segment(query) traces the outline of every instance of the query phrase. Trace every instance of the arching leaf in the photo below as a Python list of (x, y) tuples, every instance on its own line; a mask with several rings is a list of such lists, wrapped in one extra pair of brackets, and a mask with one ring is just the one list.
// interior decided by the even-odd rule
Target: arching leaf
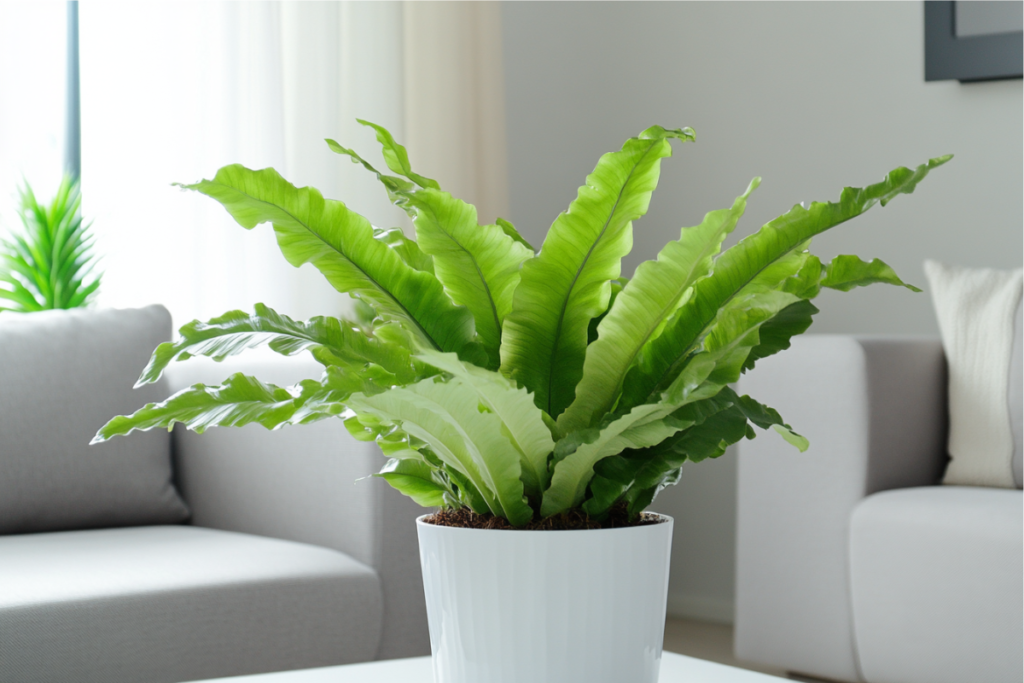
[(590, 497), (583, 505), (583, 510), (593, 517), (601, 517), (630, 490), (656, 488), (672, 471), (681, 467), (687, 456), (687, 450), (675, 448), (710, 418), (734, 405), (728, 393), (722, 392), (717, 396), (687, 405), (675, 412), (672, 416), (681, 421), (690, 421), (692, 426), (678, 432), (659, 443), (643, 449), (626, 449), (620, 454), (608, 457), (596, 463), (594, 468), (595, 474), (590, 483)]
[(682, 473), (681, 469), (685, 460), (696, 462), (709, 458), (717, 458), (724, 454), (729, 446), (739, 441), (745, 436), (750, 437), (752, 432), (743, 415), (734, 405), (709, 417), (703, 424), (676, 435), (679, 439), (668, 440), (667, 448), (655, 447), (661, 453), (637, 475), (637, 480), (622, 497), (627, 504), (627, 513), (632, 516), (638, 514), (653, 502), (658, 493), (667, 486), (678, 482)]
[(392, 424), (429, 445), (432, 452), (447, 466), (464, 477), (483, 498), (492, 514), (506, 518), (514, 525), (524, 525), (534, 514), (526, 501), (521, 474), (520, 455), (502, 430), (501, 418), (488, 410), (481, 411), (477, 392), (455, 379), (445, 383), (429, 379), (403, 388), (395, 388), (374, 396), (352, 396), (346, 404), (356, 412), (356, 420), (363, 421), (365, 415)]
[(856, 256), (850, 255), (839, 255), (833, 259), (827, 268), (827, 276), (821, 281), (822, 286), (842, 291), (849, 291), (856, 287), (879, 283), (891, 284), (904, 287), (915, 292), (922, 292), (919, 288), (903, 282), (892, 268), (877, 258), (868, 263)]
[(793, 303), (813, 296), (820, 290), (819, 283), (822, 273), (820, 261), (812, 254), (801, 251), (777, 260), (759, 273), (723, 308), (703, 339), (702, 350), (693, 354), (681, 363), (682, 369), (675, 379), (661, 395), (660, 401), (670, 403), (681, 402), (684, 397), (697, 395), (714, 396), (727, 385), (738, 381), (751, 350), (760, 345), (760, 328)]
[(219, 360), (262, 345), (267, 345), (276, 352), (289, 356), (308, 350), (320, 362), (326, 365), (375, 363), (394, 375), (397, 382), (406, 384), (419, 378), (412, 361), (410, 350), (403, 345), (389, 342), (368, 334), (352, 323), (335, 318), (315, 317), (306, 322), (295, 321), (261, 304), (255, 304), (255, 315), (233, 310), (207, 322), (193, 321), (180, 328), (178, 339), (158, 346), (138, 382), (137, 386), (157, 381), (170, 362), (185, 360), (194, 356), (204, 356)]
[(366, 395), (375, 395), (385, 391), (397, 384), (396, 376), (375, 363), (335, 364), (327, 367), (319, 383), (312, 380), (304, 380), (291, 391), (298, 391), (294, 413), (289, 420), (290, 424), (304, 424), (321, 420), (327, 417), (339, 417), (349, 410), (347, 403), (350, 397), (355, 394)]
[(411, 498), (418, 504), (425, 507), (439, 507), (444, 504), (445, 496), (448, 491), (446, 487), (438, 481), (435, 468), (424, 462), (407, 459), (391, 458), (379, 473), (371, 476), (382, 478), (395, 489)]
[(378, 141), (383, 146), (383, 156), (388, 167), (392, 172), (400, 174), (425, 189), (440, 189), (437, 182), (413, 172), (408, 157), (405, 147), (396, 142), (390, 132), (381, 126), (358, 118), (357, 122), (374, 130)]
[(343, 146), (331, 139), (326, 139), (329, 148), (336, 153), (348, 156), (352, 162), (361, 165), (370, 172), (376, 175), (378, 179), (385, 187), (392, 202), (400, 205), (403, 201), (403, 197), (398, 193), (414, 189), (414, 184), (403, 178), (387, 175), (380, 172), (367, 161), (352, 149)]
[(537, 405), (555, 419), (573, 401), (575, 386), (582, 376), (589, 322), (607, 310), (612, 281), (620, 276), (621, 260), (632, 247), (632, 221), (645, 214), (660, 173), (660, 160), (671, 155), (670, 139), (694, 140), (692, 129), (668, 130), (656, 126), (627, 141), (621, 151), (603, 155), (570, 207), (553, 222), (539, 255), (523, 263), (520, 283), (514, 294), (512, 313), (505, 319), (501, 351), (501, 370), (532, 391)]
[(461, 362), (454, 354), (443, 354), (435, 352), (422, 352), (416, 356), (420, 361), (452, 375), (467, 387), (475, 391), (481, 404), (501, 420), (501, 431), (508, 438), (519, 454), (522, 471), (521, 475), (526, 494), (533, 501), (539, 501), (548, 483), (548, 457), (554, 449), (554, 442), (541, 412), (525, 389), (517, 388), (513, 382), (499, 373)]
[[(634, 407), (628, 414), (618, 418), (605, 418), (606, 429), (626, 425), (631, 434), (643, 426), (643, 439), (624, 446), (612, 440), (597, 452), (592, 445), (600, 440), (571, 435), (558, 444), (551, 490), (561, 487), (557, 494), (544, 497), (550, 511), (566, 503), (568, 489), (572, 491), (572, 505), (578, 505), (598, 463), (628, 448), (634, 450), (653, 446), (698, 422), (703, 414), (694, 406), (701, 406), (729, 389), (725, 386), (738, 378), (748, 354), (759, 343), (758, 328), (790, 303), (816, 290), (821, 274), (820, 262), (811, 254), (802, 252), (789, 255), (765, 269), (724, 309), (707, 336), (705, 348), (687, 359), (673, 383), (655, 401)], [(616, 491), (605, 482), (598, 482), (598, 492), (604, 497), (613, 496)], [(573, 451), (563, 459), (572, 463), (563, 470), (564, 477), (559, 476), (564, 451)], [(602, 504), (615, 501), (602, 500), (590, 506), (598, 514)], [(578, 434), (593, 434), (600, 430), (588, 429)], [(644, 495), (653, 496), (657, 491), (645, 491)], [(575, 442), (586, 442), (574, 450)], [(640, 419), (632, 423), (628, 422), (639, 415)]]
[(567, 437), (570, 442), (578, 439), (582, 441), (571, 453), (561, 454), (561, 446), (557, 449), (550, 486), (544, 495), (541, 510), (541, 516), (549, 517), (579, 505), (583, 500), (588, 484), (593, 476), (595, 464), (604, 458), (615, 455), (628, 448), (639, 449), (654, 445), (692, 424), (685, 420), (666, 419), (673, 410), (664, 405), (648, 404), (636, 408), (628, 414), (617, 418), (602, 427), (587, 430), (579, 437)]
[(318, 268), (337, 291), (350, 293), (370, 303), (382, 317), (405, 326), (427, 346), (446, 351), (458, 351), (473, 338), (472, 316), (468, 310), (451, 303), (435, 276), (408, 266), (398, 254), (383, 242), (374, 238), (372, 227), (365, 218), (349, 210), (341, 201), (326, 200), (313, 188), (295, 188), (272, 169), (253, 171), (237, 164), (220, 169), (214, 179), (183, 186), (203, 193), (219, 201), (241, 226), (250, 229), (261, 223), (272, 222), (282, 254), (296, 267), (308, 262)]
[(512, 238), (496, 225), (478, 225), (476, 208), (439, 190), (421, 189), (407, 194), (407, 206), (412, 209), (419, 247), (433, 258), (434, 272), (454, 302), (466, 306), (473, 314), (478, 335), (491, 360), (489, 366), (496, 370), (503, 322), (512, 308), (513, 293), (520, 280), (520, 265), (534, 253)]
[(125, 435), (135, 431), (145, 431), (158, 427), (170, 429), (177, 422), (199, 433), (212, 426), (241, 426), (256, 422), (271, 430), (289, 422), (296, 409), (295, 396), (286, 389), (265, 383), (237, 372), (219, 386), (194, 385), (178, 392), (163, 402), (147, 404), (129, 416), (119, 416), (112, 419), (97, 433), (92, 443), (105, 441), (117, 435)]
[(716, 260), (713, 273), (695, 285), (693, 296), (679, 311), (660, 336), (648, 343), (627, 376), (618, 410), (624, 410), (653, 399), (673, 381), (688, 357), (696, 351), (723, 308), (747, 286), (758, 274), (814, 236), (863, 213), (878, 203), (885, 204), (900, 193), (911, 193), (928, 172), (949, 160), (950, 155), (933, 159), (913, 170), (901, 167), (893, 171), (881, 182), (862, 189), (849, 187), (843, 190), (839, 202), (814, 203), (808, 208), (798, 205), (726, 251)]
[(805, 332), (810, 326), (812, 322), (812, 316), (820, 311), (807, 300), (800, 300), (788, 306), (762, 325), (759, 330), (759, 344), (751, 350), (743, 366), (744, 372), (753, 368), (756, 361), (789, 348), (791, 338)]
[(345, 403), (352, 394), (373, 395), (384, 391), (396, 381), (395, 376), (374, 363), (355, 365), (340, 365), (327, 367), (320, 381), (304, 380), (287, 389), (268, 384), (242, 373), (233, 374), (219, 386), (197, 384), (182, 390), (161, 402), (148, 404), (131, 415), (114, 417), (97, 434), (92, 443), (108, 440), (114, 436), (161, 427), (169, 429), (179, 422), (188, 429), (201, 433), (213, 426), (234, 427), (257, 422), (268, 429), (275, 429), (288, 424), (305, 424), (340, 415), (348, 408)]
[(532, 245), (522, 237), (512, 223), (505, 219), (498, 217), (496, 220), (496, 224), (503, 232), (514, 240), (528, 249), (532, 252), (536, 251)]
[(565, 433), (593, 425), (614, 408), (627, 372), (647, 342), (654, 338), (694, 284), (711, 272), (714, 257), (720, 252), (723, 241), (732, 232), (745, 209), (747, 199), (760, 183), (760, 178), (755, 178), (730, 209), (714, 211), (707, 214), (700, 225), (683, 229), (679, 240), (667, 243), (655, 260), (642, 263), (629, 283), (615, 300), (597, 330), (598, 339), (587, 347), (582, 379), (576, 387), (576, 399), (558, 419), (559, 428)]
[[(636, 514), (649, 505), (660, 490), (678, 481), (678, 471), (685, 461), (698, 462), (723, 455), (727, 448), (744, 437), (753, 438), (747, 421), (764, 429), (775, 426), (793, 434), (776, 411), (746, 396), (740, 396), (727, 386), (714, 397), (685, 406), (672, 415), (675, 419), (692, 421), (693, 426), (678, 432), (658, 444), (639, 450), (630, 449), (618, 455), (601, 460), (595, 467), (595, 475), (590, 485), (591, 497), (582, 505), (585, 512), (596, 517), (603, 515), (618, 501), (625, 500), (630, 514)], [(802, 450), (806, 450), (806, 440), (798, 436), (803, 442)]]
[(382, 174), (355, 152), (328, 139), (328, 145), (337, 153), (347, 155), (376, 175), (385, 186), (392, 201), (410, 215), (416, 228), (418, 248), (432, 259), (432, 269), (454, 302), (465, 306), (472, 312), (479, 340), (488, 357), (487, 366), (497, 369), (502, 324), (512, 305), (513, 292), (519, 282), (519, 269), (523, 261), (533, 256), (533, 251), (506, 220), (497, 225), (479, 225), (476, 207), (439, 190), (436, 182), (413, 173), (406, 152), (382, 126), (360, 121), (376, 130), (378, 139), (384, 147), (385, 160), (393, 171), (414, 180), (420, 187), (400, 178)]
[(403, 261), (414, 269), (434, 274), (433, 259), (422, 251), (416, 242), (406, 237), (400, 228), (384, 229), (374, 228), (374, 237), (388, 245), (401, 257)]

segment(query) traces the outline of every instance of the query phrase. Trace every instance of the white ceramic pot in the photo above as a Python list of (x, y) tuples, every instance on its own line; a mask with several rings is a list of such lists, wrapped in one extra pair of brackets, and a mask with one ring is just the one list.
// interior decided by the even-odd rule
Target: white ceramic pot
[(435, 683), (657, 683), (663, 640), (673, 520), (662, 515), (663, 523), (628, 528), (578, 531), (539, 531), (483, 530), (437, 526), (417, 520)]

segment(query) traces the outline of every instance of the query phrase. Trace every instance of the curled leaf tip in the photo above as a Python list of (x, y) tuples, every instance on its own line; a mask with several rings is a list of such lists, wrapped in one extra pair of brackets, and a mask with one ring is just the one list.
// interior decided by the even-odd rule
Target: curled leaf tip
[(660, 139), (675, 138), (685, 141), (695, 141), (695, 132), (692, 128), (688, 127), (673, 129), (667, 129), (659, 125), (655, 125), (644, 130), (637, 138), (641, 139), (656, 140)]
[(782, 425), (775, 424), (773, 428), (782, 438), (795, 447), (802, 453), (807, 451), (809, 447), (809, 440)]

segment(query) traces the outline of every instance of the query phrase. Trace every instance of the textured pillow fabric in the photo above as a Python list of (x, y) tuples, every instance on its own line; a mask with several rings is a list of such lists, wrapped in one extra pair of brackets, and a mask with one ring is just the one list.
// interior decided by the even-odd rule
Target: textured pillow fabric
[(951, 460), (942, 483), (949, 484), (1013, 488), (1020, 486), (1020, 478), (1014, 474), (1014, 457), (1020, 458), (1021, 389), (1020, 334), (1019, 310), (1022, 296), (1023, 272), (964, 268), (926, 261), (925, 272), (929, 281), (949, 368), (949, 405), (950, 427), (948, 448)]
[(1014, 446), (1012, 461), (1012, 468), (1015, 485), (1019, 489), (1024, 487), (1024, 317), (1022, 317), (1022, 307), (1024, 300), (1020, 300), (1017, 306), (1014, 323), (1014, 338), (1010, 363), (1008, 403)]
[(104, 527), (178, 523), (187, 519), (188, 511), (171, 482), (170, 436), (164, 429), (120, 438), (90, 447), (89, 442), (106, 420), (167, 396), (164, 382), (133, 391), (133, 386), (155, 346), (171, 337), (171, 318), (161, 305), (134, 310), (62, 311), (0, 314), (0, 534), (22, 533)]

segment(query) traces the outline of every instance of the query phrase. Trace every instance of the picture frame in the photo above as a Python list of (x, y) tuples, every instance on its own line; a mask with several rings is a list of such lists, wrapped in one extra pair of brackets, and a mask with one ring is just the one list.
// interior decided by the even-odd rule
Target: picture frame
[[(1021, 30), (983, 34), (958, 35), (956, 26), (957, 2), (951, 1), (928, 0), (924, 3), (925, 19), (925, 81), (935, 81), (956, 79), (962, 83), (1004, 79), (1023, 78), (1022, 57), (1024, 53), (1024, 34)], [(977, 5), (981, 3), (959, 3)]]

